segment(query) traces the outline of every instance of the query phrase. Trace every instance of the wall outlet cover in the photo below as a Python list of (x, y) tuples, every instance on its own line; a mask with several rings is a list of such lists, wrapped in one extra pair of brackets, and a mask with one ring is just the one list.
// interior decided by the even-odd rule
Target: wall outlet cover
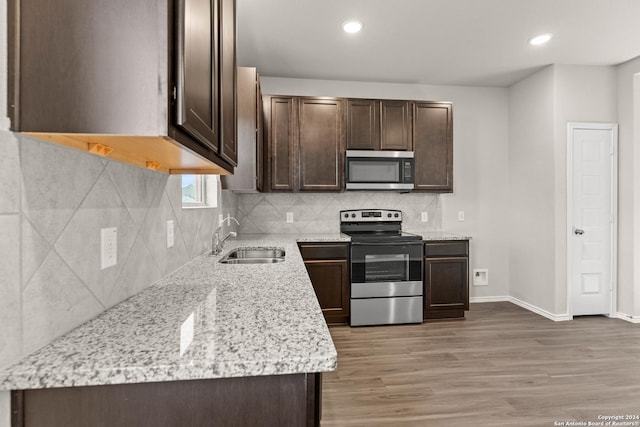
[(465, 220), (465, 212), (463, 211), (458, 211), (458, 221), (460, 222), (464, 222)]
[(117, 265), (117, 227), (111, 227), (109, 228), (101, 228), (101, 269), (105, 269), (109, 267)]
[(428, 213), (427, 211), (423, 211), (421, 214), (421, 221), (424, 222), (428, 222)]
[(174, 246), (175, 233), (174, 232), (174, 221), (172, 220), (168, 220), (167, 223), (167, 248), (170, 248)]
[(294, 221), (294, 216), (293, 212), (287, 212), (286, 215), (286, 222), (289, 223), (293, 223)]

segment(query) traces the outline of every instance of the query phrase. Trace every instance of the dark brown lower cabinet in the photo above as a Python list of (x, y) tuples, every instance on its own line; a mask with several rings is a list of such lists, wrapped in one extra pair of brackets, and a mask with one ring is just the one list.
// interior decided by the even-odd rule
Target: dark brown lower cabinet
[(425, 243), (424, 284), (424, 319), (464, 318), (464, 312), (469, 309), (469, 272), (468, 268), (469, 258), (468, 241), (439, 241)]
[(320, 426), (321, 373), (299, 374), (147, 383), (59, 388), (12, 391), (12, 427), (73, 427), (104, 426), (133, 427), (164, 427), (187, 426), (193, 427), (228, 426)]
[(350, 308), (349, 263), (349, 243), (313, 243), (299, 243), (299, 247), (327, 324), (331, 325), (338, 324), (347, 324), (349, 320)]

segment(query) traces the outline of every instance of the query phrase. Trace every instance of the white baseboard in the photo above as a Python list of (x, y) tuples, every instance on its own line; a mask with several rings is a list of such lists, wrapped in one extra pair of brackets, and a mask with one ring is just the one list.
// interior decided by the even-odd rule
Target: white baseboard
[(515, 304), (519, 306), (542, 316), (554, 321), (566, 321), (574, 319), (570, 314), (563, 314), (557, 315), (526, 302), (525, 302), (513, 297), (510, 297), (510, 301)]
[[(563, 314), (557, 315), (533, 305), (510, 296), (498, 296), (494, 297), (474, 297), (470, 298), (470, 303), (498, 302), (503, 302), (507, 301), (519, 306), (544, 317), (554, 321), (563, 321), (572, 320), (572, 316), (568, 314)], [(640, 322), (639, 318), (637, 322)]]
[(494, 296), (490, 297), (471, 297), (470, 299), (470, 303), (476, 303), (495, 302), (505, 302), (510, 301), (510, 297), (506, 296)]
[(640, 324), (640, 316), (635, 316), (629, 315), (625, 313), (619, 312), (618, 312), (614, 315), (610, 317), (612, 317), (620, 319), (636, 324)]

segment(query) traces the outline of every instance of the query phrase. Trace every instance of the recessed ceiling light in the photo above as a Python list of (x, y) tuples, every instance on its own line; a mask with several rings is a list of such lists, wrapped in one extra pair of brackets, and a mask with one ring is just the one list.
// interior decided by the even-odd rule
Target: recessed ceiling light
[(361, 21), (355, 20), (346, 20), (342, 25), (343, 30), (348, 33), (355, 33), (359, 32), (363, 28), (363, 24)]
[(550, 33), (545, 33), (547, 34), (542, 34), (534, 37), (529, 40), (529, 44), (535, 46), (542, 45), (546, 43), (551, 39), (553, 35)]

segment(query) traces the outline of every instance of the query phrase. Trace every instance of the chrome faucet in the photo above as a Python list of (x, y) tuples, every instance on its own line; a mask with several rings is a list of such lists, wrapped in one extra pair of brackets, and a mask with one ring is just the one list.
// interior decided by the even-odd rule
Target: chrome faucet
[(230, 226), (230, 220), (235, 221), (238, 226), (240, 225), (237, 219), (227, 214), (227, 217), (222, 219), (219, 226), (215, 230), (212, 237), (212, 255), (218, 255), (222, 250), (224, 244), (229, 238), (236, 237), (237, 233), (231, 230), (221, 241), (219, 233), (223, 226), (226, 221)]

